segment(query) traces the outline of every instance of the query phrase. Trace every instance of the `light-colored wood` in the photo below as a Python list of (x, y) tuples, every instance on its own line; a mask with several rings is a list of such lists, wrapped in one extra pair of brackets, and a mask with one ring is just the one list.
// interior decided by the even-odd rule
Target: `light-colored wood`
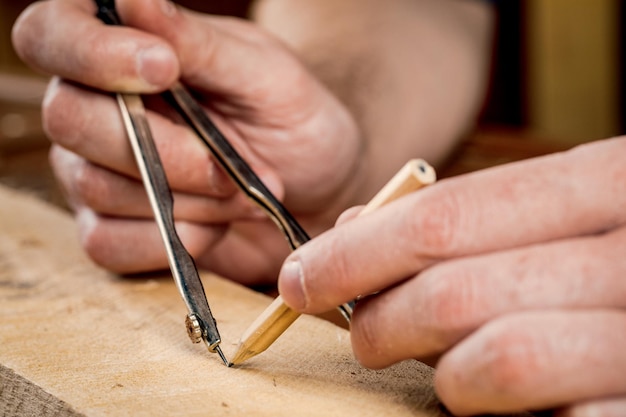
[(284, 302), (280, 294), (271, 303), (252, 323), (246, 330), (240, 339), (238, 347), (234, 355), (230, 360), (231, 365), (240, 365), (245, 361), (265, 351), (300, 317), (299, 313), (289, 308)]
[[(235, 365), (239, 364), (263, 352), (282, 335), (284, 331), (292, 325), (300, 315), (284, 304), (283, 299), (279, 295), (249, 327), (242, 336), (237, 350), (230, 362)], [(394, 200), (435, 182), (436, 176), (434, 169), (422, 159), (414, 159), (406, 163), (394, 176), (372, 199), (358, 215), (365, 215)]]
[[(432, 389), (432, 370), (416, 361), (408, 361), (383, 371), (370, 371), (362, 368), (353, 360), (347, 331), (314, 317), (302, 317), (264, 354), (236, 368), (227, 368), (203, 347), (189, 342), (184, 325), (185, 307), (171, 277), (120, 278), (97, 267), (86, 258), (78, 244), (74, 222), (67, 213), (24, 194), (0, 187), (0, 415), (111, 416), (308, 416), (385, 415), (402, 416), (439, 415), (440, 411)], [(236, 348), (237, 337), (270, 302), (270, 298), (204, 272), (203, 282), (224, 341), (222, 346), (228, 355)]]
[(527, 41), (529, 125), (532, 129), (570, 144), (609, 137), (619, 133), (619, 88), (620, 84), (619, 65), (619, 9), (621, 0), (529, 0), (523, 3), (526, 9), (526, 27)]

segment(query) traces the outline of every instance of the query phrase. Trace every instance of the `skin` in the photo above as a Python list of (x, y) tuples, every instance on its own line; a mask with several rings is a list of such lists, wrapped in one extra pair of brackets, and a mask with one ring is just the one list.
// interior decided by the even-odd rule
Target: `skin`
[[(329, 228), (343, 208), (366, 201), (412, 155), (437, 163), (470, 124), (480, 102), (489, 42), (489, 14), (484, 3), (471, 1), (361, 0), (259, 1), (253, 13), (258, 24), (197, 14), (154, 0), (117, 1), (126, 28), (105, 27), (93, 17), (94, 5), (88, 0), (55, 0), (33, 4), (17, 21), (12, 35), (17, 52), (32, 67), (54, 76), (44, 104), (44, 125), (54, 145), (50, 160), (77, 214), (84, 247), (95, 261), (114, 271), (125, 273), (164, 268), (166, 263), (112, 96), (102, 91), (160, 92), (179, 78), (205, 97), (206, 110), (278, 197), (282, 199), (314, 236)], [(411, 357), (436, 365), (436, 391), (450, 410), (459, 415), (555, 408), (559, 417), (619, 416), (626, 407), (625, 363), (626, 287), (624, 280), (626, 173), (617, 156), (626, 152), (626, 137), (589, 144), (570, 152), (446, 180), (356, 220), (354, 208), (343, 215), (337, 228), (322, 234), (289, 257), (281, 271), (279, 288), (287, 303), (305, 313), (322, 312), (362, 294), (372, 294), (357, 305), (351, 331), (355, 355), (365, 365), (376, 369)], [(245, 201), (194, 138), (154, 97), (147, 99), (149, 119), (175, 195), (178, 232), (200, 265), (248, 284), (272, 282), (288, 250), (271, 224)]]
[[(338, 8), (333, 0), (303, 0), (295, 10), (292, 1), (258, 1), (253, 12), (258, 23), (191, 12), (162, 0), (117, 0), (116, 5), (125, 27), (107, 27), (95, 18), (95, 5), (90, 0), (55, 0), (35, 3), (24, 12), (13, 28), (13, 43), (20, 57), (33, 68), (54, 75), (43, 105), (43, 125), (52, 142), (51, 163), (76, 213), (84, 248), (96, 263), (121, 274), (167, 268), (166, 256), (141, 185), (116, 104), (108, 91), (161, 92), (179, 78), (203, 97), (206, 111), (266, 184), (313, 237), (332, 226), (343, 209), (366, 201), (410, 155), (440, 160), (471, 123), (481, 101), (488, 60), (490, 12), (482, 2), (393, 0), (393, 8), (376, 1), (347, 0)], [(175, 219), (180, 238), (201, 267), (249, 285), (274, 283), (289, 248), (273, 223), (243, 198), (189, 129), (179, 123), (155, 96), (147, 99), (148, 117), (175, 199)], [(438, 88), (449, 77), (452, 90)], [(370, 34), (377, 17), (376, 36)]]
[(452, 412), (459, 415), (512, 412), (556, 408), (559, 416), (619, 416), (626, 408), (626, 282), (623, 277), (626, 271), (626, 167), (618, 156), (626, 152), (626, 136), (584, 145), (567, 152), (478, 172), (442, 181), (362, 217), (354, 218), (355, 209), (341, 217), (338, 226), (308, 243), (288, 257), (279, 276), (279, 289), (287, 305), (303, 313), (317, 313), (365, 294), (378, 293), (358, 303), (351, 324), (351, 337), (356, 358), (367, 367), (381, 368), (411, 357), (436, 365), (435, 384), (439, 396)]

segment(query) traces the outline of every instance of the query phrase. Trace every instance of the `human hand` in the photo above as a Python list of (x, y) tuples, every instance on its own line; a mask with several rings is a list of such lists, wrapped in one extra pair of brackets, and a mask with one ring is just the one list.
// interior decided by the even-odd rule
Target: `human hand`
[(340, 225), (307, 243), (287, 258), (279, 278), (279, 289), (286, 303), (300, 312), (319, 313), (364, 294), (378, 293), (358, 303), (350, 326), (354, 354), (363, 365), (377, 369), (411, 357), (436, 364), (435, 385), (439, 396), (452, 412), (461, 415), (557, 408), (560, 416), (621, 415), (626, 408), (626, 256), (626, 170), (621, 156), (626, 152), (626, 137), (581, 146), (571, 151), (449, 179), (385, 206), (370, 214), (347, 221), (356, 211), (344, 215)]
[[(360, 133), (347, 109), (315, 79), (284, 45), (249, 23), (237, 19), (202, 15), (175, 7), (171, 2), (147, 0), (117, 1), (118, 11), (126, 27), (108, 27), (95, 18), (95, 3), (87, 0), (59, 0), (38, 3), (31, 7), (17, 20), (13, 35), (15, 47), (22, 59), (34, 68), (57, 76), (51, 83), (43, 105), (44, 127), (54, 146), (50, 156), (53, 167), (78, 217), (84, 247), (97, 262), (114, 271), (129, 273), (167, 267), (167, 261), (139, 176), (114, 98), (102, 91), (123, 91), (149, 94), (161, 92), (179, 78), (202, 97), (207, 112), (266, 184), (302, 222), (313, 235), (328, 227), (352, 199), (359, 180)], [(249, 284), (274, 280), (288, 247), (272, 223), (242, 196), (187, 127), (180, 125), (153, 95), (147, 99), (148, 117), (175, 199), (175, 215), (179, 235), (199, 265)]]

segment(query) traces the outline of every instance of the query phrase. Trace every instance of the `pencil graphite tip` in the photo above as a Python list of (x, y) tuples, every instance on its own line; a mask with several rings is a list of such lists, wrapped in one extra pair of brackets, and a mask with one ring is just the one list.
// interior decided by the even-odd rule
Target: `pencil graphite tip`
[(244, 346), (240, 346), (231, 361), (231, 366), (238, 365), (242, 363), (248, 359), (254, 356), (256, 356), (256, 353), (248, 349)]

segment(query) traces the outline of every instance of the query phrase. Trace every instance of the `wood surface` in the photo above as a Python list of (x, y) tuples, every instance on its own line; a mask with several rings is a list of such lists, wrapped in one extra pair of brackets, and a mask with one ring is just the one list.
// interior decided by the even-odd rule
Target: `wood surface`
[[(434, 416), (444, 413), (432, 391), (432, 370), (416, 361), (408, 361), (382, 371), (365, 370), (356, 363), (351, 352), (348, 332), (318, 318), (303, 316), (268, 350), (237, 368), (226, 368), (216, 356), (189, 342), (184, 325), (185, 307), (170, 276), (122, 278), (98, 268), (83, 253), (79, 246), (74, 222), (66, 212), (20, 192), (0, 187), (0, 415), (73, 416), (161, 416), (217, 416), (221, 415), (288, 416), (298, 415), (345, 416), (351, 414), (363, 416)], [(224, 341), (222, 345), (227, 356), (233, 353), (240, 335), (270, 302), (271, 298), (204, 272), (203, 282)]]

